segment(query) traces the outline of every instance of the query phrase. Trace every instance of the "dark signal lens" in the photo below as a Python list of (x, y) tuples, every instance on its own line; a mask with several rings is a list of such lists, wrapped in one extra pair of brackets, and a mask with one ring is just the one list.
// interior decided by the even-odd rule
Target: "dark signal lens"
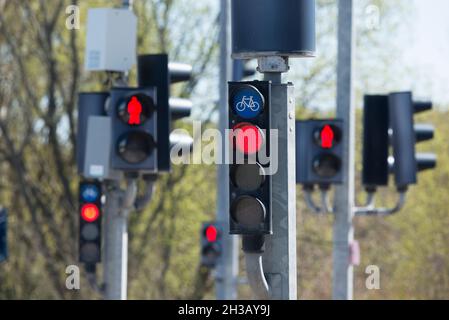
[(99, 210), (97, 206), (93, 204), (85, 204), (81, 209), (81, 215), (84, 221), (85, 220), (87, 222), (93, 222), (97, 220), (99, 218), (100, 214)]
[(263, 144), (264, 138), (263, 132), (261, 131), (259, 127), (249, 123), (241, 123), (233, 128), (232, 132), (232, 136), (235, 142), (234, 145), (238, 151), (247, 155), (251, 155), (255, 154), (261, 150)]
[(245, 164), (243, 165), (236, 165), (232, 167), (231, 172), (231, 179), (235, 187), (239, 188), (243, 191), (250, 192), (258, 190), (262, 186), (265, 181), (265, 171), (263, 167), (258, 164)]
[(119, 139), (118, 146), (118, 153), (122, 159), (129, 163), (134, 164), (140, 163), (147, 159), (152, 153), (155, 147), (155, 143), (153, 137), (143, 132), (128, 132)]
[(341, 169), (341, 160), (336, 156), (332, 154), (320, 154), (313, 162), (313, 169), (317, 175), (323, 178), (331, 178), (335, 176)]
[(81, 261), (88, 263), (90, 262), (93, 263), (98, 262), (100, 259), (100, 249), (96, 244), (90, 243), (85, 243), (80, 249), (80, 257)]
[(95, 224), (87, 224), (82, 227), (81, 234), (83, 239), (87, 241), (93, 241), (97, 239), (98, 239), (100, 231), (97, 225)]
[(265, 207), (262, 202), (258, 199), (253, 197), (246, 196), (242, 196), (235, 201), (232, 206), (231, 210), (232, 218), (238, 223), (246, 227), (253, 228), (257, 228), (264, 220), (266, 215), (266, 211)]

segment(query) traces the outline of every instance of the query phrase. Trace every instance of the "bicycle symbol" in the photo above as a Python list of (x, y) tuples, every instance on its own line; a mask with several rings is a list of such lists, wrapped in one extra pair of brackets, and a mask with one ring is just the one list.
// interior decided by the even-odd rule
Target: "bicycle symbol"
[(254, 101), (254, 97), (252, 96), (246, 97), (248, 96), (243, 96), (241, 101), (236, 105), (236, 110), (239, 112), (244, 112), (248, 107), (251, 111), (255, 112), (259, 111), (260, 107), (260, 105), (258, 102)]

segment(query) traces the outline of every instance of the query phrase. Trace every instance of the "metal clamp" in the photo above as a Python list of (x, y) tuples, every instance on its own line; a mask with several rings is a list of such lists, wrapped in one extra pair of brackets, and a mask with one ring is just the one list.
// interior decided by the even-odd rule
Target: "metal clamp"
[(288, 57), (276, 56), (266, 56), (268, 57), (264, 57), (258, 58), (258, 66), (257, 68), (258, 72), (263, 73), (283, 73), (288, 72), (290, 68), (289, 66), (289, 62)]
[(391, 208), (392, 209), (386, 208), (375, 208), (374, 205), (374, 194), (372, 194), (372, 201), (370, 206), (364, 207), (355, 208), (353, 213), (357, 216), (376, 216), (374, 215), (382, 216), (386, 216), (391, 215), (398, 212), (399, 211), (404, 207), (406, 198), (406, 191), (401, 191), (403, 192), (399, 192), (399, 198), (395, 207)]
[(321, 203), (320, 206), (316, 205), (314, 200), (313, 197), (313, 188), (307, 187), (307, 185), (304, 189), (305, 196), (305, 200), (308, 208), (317, 214), (321, 214), (325, 213), (325, 214), (334, 212), (334, 209), (333, 209), (329, 199), (329, 189), (327, 188), (320, 188), (320, 199)]

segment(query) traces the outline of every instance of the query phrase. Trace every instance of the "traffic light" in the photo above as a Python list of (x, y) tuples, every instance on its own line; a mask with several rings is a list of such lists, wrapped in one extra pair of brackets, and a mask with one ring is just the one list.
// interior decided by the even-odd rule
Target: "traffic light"
[(86, 264), (92, 265), (101, 262), (101, 229), (102, 213), (101, 211), (102, 205), (101, 201), (102, 195), (101, 183), (97, 181), (82, 181), (79, 185), (79, 214), (80, 218), (79, 247), (79, 261)]
[(156, 88), (113, 88), (111, 92), (109, 106), (109, 112), (112, 122), (112, 133), (113, 145), (111, 165), (113, 169), (120, 170), (127, 172), (134, 172), (153, 173), (157, 171), (157, 119)]
[(222, 231), (217, 223), (204, 223), (201, 230), (201, 265), (210, 268), (214, 268), (217, 264), (218, 260), (222, 253)]
[(310, 187), (316, 184), (322, 186), (327, 187), (332, 184), (342, 184), (342, 157), (343, 147), (342, 143), (343, 133), (343, 122), (340, 120), (308, 120), (306, 121), (296, 121), (296, 128), (297, 143), (296, 156), (297, 183), (305, 186)]
[(171, 84), (179, 83), (189, 81), (192, 76), (192, 68), (190, 65), (181, 63), (169, 63), (168, 55), (164, 54), (157, 54), (155, 55), (142, 55), (138, 57), (138, 78), (139, 86), (146, 88), (149, 87), (157, 87), (157, 93), (158, 118), (157, 135), (157, 154), (158, 172), (169, 172), (171, 169), (170, 152), (172, 146), (178, 142), (178, 138), (182, 142), (188, 141), (187, 137), (181, 137), (178, 135), (171, 137), (172, 125), (172, 120), (179, 120), (185, 117), (190, 117), (192, 106), (191, 100), (186, 99), (170, 97), (170, 88)]
[(271, 197), (271, 186), (272, 180), (267, 170), (270, 166), (269, 156), (270, 152), (270, 118), (271, 96), (271, 83), (264, 81), (255, 81), (251, 82), (229, 82), (229, 121), (231, 161), (230, 172), (230, 234), (259, 235), (272, 234)]
[(388, 186), (389, 166), (388, 160), (389, 154), (389, 105), (388, 96), (384, 95), (365, 95), (364, 100), (364, 109), (363, 122), (364, 126), (363, 139), (363, 169), (362, 178), (363, 184), (368, 191), (375, 191), (378, 186)]
[(394, 164), (393, 169), (396, 185), (399, 190), (406, 190), (408, 186), (417, 183), (417, 172), (423, 170), (435, 168), (436, 164), (436, 156), (432, 154), (416, 154), (415, 149), (416, 143), (433, 139), (434, 135), (434, 129), (432, 125), (414, 124), (414, 114), (432, 109), (432, 102), (414, 102), (413, 97), (411, 92), (398, 92), (389, 94), (389, 112), (391, 128), (391, 138), (393, 149), (393, 157), (392, 161)]
[(7, 235), (7, 210), (4, 208), (0, 208), (0, 262), (6, 261), (8, 257)]

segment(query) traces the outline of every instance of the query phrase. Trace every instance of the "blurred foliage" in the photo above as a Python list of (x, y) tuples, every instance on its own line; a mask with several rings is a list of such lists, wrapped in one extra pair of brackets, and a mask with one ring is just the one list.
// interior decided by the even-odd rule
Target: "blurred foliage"
[[(51, 7), (38, 0), (16, 3), (0, 1), (0, 202), (10, 210), (10, 260), (0, 266), (0, 299), (88, 299), (101, 297), (90, 289), (87, 281), (83, 276), (80, 292), (65, 291), (65, 266), (77, 263), (77, 206), (68, 196), (76, 198), (77, 178), (74, 158), (76, 126), (76, 101), (70, 98), (70, 92), (104, 90), (104, 75), (81, 73), (85, 30), (69, 31), (65, 28), (65, 6), (78, 3), (81, 8), (81, 24), (85, 24), (87, 7), (119, 5), (121, 1), (71, 1), (55, 0)], [(449, 219), (446, 214), (446, 198), (449, 170), (449, 146), (446, 139), (449, 135), (448, 114), (436, 111), (419, 117), (438, 126), (436, 139), (422, 147), (439, 153), (438, 170), (419, 174), (420, 185), (411, 189), (406, 208), (395, 216), (387, 218), (356, 218), (356, 238), (361, 242), (362, 264), (355, 268), (355, 297), (359, 299), (444, 298), (449, 297)], [(164, 175), (159, 179), (154, 200), (144, 212), (131, 214), (129, 228), (129, 299), (214, 299), (213, 280), (209, 272), (199, 267), (199, 233), (202, 222), (215, 219), (216, 178), (214, 165), (175, 166), (172, 173)], [(211, 119), (216, 106), (218, 52), (217, 31), (218, 5), (207, 1), (171, 0), (135, 1), (135, 9), (139, 16), (139, 53), (169, 52), (171, 59), (193, 63), (196, 77), (188, 84), (174, 86), (174, 94), (194, 97), (195, 115), (206, 120), (202, 129), (215, 126)], [(392, 77), (402, 73), (397, 66), (392, 34), (402, 20), (395, 12), (406, 10), (400, 1), (364, 0), (357, 3), (358, 47), (357, 64), (357, 102), (366, 91), (387, 92), (395, 86)], [(336, 9), (334, 1), (318, 0), (318, 57), (304, 62), (294, 62), (290, 80), (296, 84), (298, 112), (298, 118), (332, 116), (330, 112), (323, 113), (315, 101), (335, 101)], [(330, 299), (332, 284), (332, 216), (317, 217), (306, 210), (298, 186), (298, 292), (301, 299)], [(373, 2), (380, 9), (382, 19), (378, 31), (364, 28), (364, 8)], [(365, 288), (365, 267), (377, 264), (381, 270), (381, 290), (369, 291)], [(392, 192), (383, 191), (378, 202), (390, 204), (394, 200)], [(247, 286), (240, 286), (240, 298), (250, 298), (251, 294)], [(361, 171), (360, 157), (361, 147), (360, 138), (357, 145), (357, 173)], [(191, 130), (190, 122), (180, 121), (176, 126)], [(130, 78), (135, 85), (133, 69)], [(359, 125), (357, 137), (362, 137)], [(53, 66), (54, 76), (48, 71)]]

